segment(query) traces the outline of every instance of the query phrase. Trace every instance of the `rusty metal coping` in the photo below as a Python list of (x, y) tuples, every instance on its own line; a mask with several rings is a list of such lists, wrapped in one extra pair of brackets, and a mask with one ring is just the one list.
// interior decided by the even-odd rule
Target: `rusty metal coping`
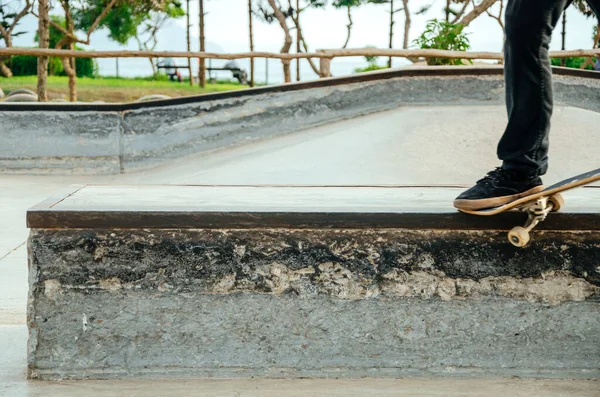
[[(91, 228), (112, 229), (132, 228), (223, 229), (285, 228), (389, 228), (455, 230), (506, 230), (523, 223), (527, 215), (517, 212), (511, 212), (489, 217), (466, 215), (452, 208), (452, 200), (463, 190), (465, 186), (414, 186), (380, 185), (376, 186), (242, 185), (217, 186), (210, 185), (152, 185), (130, 186), (81, 185), (71, 187), (31, 208), (27, 213), (27, 224), (29, 228), (43, 229), (48, 228), (81, 229)], [(600, 187), (585, 187), (565, 193), (566, 204), (561, 212), (551, 214), (538, 228), (542, 230), (563, 230), (600, 231)]]

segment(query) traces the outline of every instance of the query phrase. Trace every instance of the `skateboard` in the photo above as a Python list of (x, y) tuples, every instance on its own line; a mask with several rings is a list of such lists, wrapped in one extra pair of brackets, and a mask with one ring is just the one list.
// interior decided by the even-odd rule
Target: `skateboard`
[(564, 200), (560, 193), (569, 190), (589, 184), (600, 180), (600, 169), (596, 169), (564, 180), (546, 188), (541, 191), (515, 200), (509, 203), (497, 207), (479, 210), (459, 210), (465, 213), (481, 216), (493, 216), (507, 211), (514, 210), (528, 213), (528, 218), (524, 227), (517, 226), (510, 230), (508, 234), (509, 241), (516, 247), (525, 247), (530, 240), (530, 231), (535, 228), (538, 224), (546, 219), (547, 215), (551, 212), (559, 211), (564, 204)]

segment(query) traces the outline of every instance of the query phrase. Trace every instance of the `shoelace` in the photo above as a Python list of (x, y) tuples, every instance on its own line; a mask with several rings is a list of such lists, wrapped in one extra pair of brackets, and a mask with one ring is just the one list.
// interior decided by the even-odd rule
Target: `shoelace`
[(478, 181), (476, 182), (479, 184), (486, 184), (488, 185), (494, 182), (496, 182), (500, 181), (504, 179), (508, 179), (512, 178), (510, 172), (505, 170), (500, 167), (497, 167), (497, 168), (491, 171), (484, 177)]

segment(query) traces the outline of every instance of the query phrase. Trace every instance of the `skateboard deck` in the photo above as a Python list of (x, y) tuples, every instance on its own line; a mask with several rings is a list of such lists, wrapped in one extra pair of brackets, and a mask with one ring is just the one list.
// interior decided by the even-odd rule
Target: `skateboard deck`
[(543, 221), (550, 212), (558, 211), (564, 202), (560, 193), (566, 191), (592, 183), (600, 180), (600, 169), (596, 169), (564, 180), (548, 187), (541, 191), (515, 200), (506, 204), (496, 207), (479, 210), (465, 210), (459, 209), (459, 211), (470, 214), (480, 216), (493, 216), (511, 210), (519, 210), (528, 213), (529, 217), (525, 227), (515, 227), (508, 234), (509, 240), (514, 246), (522, 247), (526, 245), (529, 240), (529, 233), (538, 223)]

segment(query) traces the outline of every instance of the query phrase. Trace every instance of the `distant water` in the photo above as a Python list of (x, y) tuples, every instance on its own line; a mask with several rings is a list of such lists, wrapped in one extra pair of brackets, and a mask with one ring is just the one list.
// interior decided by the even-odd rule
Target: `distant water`
[[(278, 84), (284, 81), (281, 61), (274, 59), (256, 59), (255, 64), (255, 80), (261, 83)], [(149, 61), (145, 59), (129, 58), (118, 59), (119, 71), (119, 77), (132, 77), (151, 76), (152, 70)], [(340, 58), (332, 60), (331, 69), (332, 75), (341, 76), (355, 74), (354, 69), (366, 67), (368, 62), (362, 57), (353, 57), (351, 58)], [(117, 76), (117, 59), (98, 59), (100, 74), (104, 76)], [(318, 75), (314, 73), (307, 60), (302, 60), (300, 64), (302, 81), (318, 79)], [(211, 75), (217, 79), (232, 79), (232, 73), (225, 71), (213, 71)], [(241, 68), (247, 70), (249, 75), (250, 63), (248, 59), (236, 61)], [(207, 66), (211, 63), (213, 67), (223, 67), (227, 61), (223, 60), (207, 61)], [(395, 59), (392, 65), (397, 67), (411, 63), (403, 59)], [(292, 61), (292, 79), (296, 81), (296, 61)], [(192, 66), (195, 76), (197, 76), (198, 66), (196, 59)], [(387, 63), (387, 58), (380, 57), (378, 64), (383, 65)], [(181, 73), (185, 76), (189, 75), (187, 69), (180, 69)], [(177, 64), (183, 66), (187, 65), (184, 59)], [(318, 68), (318, 60), (314, 61)]]

